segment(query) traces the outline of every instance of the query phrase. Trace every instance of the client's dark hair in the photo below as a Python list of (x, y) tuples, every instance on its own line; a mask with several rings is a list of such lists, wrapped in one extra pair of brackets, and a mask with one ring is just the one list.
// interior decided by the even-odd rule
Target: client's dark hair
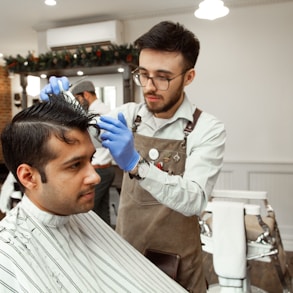
[(55, 155), (48, 147), (47, 143), (50, 137), (54, 135), (59, 139), (69, 144), (74, 143), (66, 135), (69, 130), (76, 129), (83, 131), (87, 130), (94, 115), (88, 114), (85, 112), (78, 102), (69, 102), (61, 95), (56, 96), (52, 95), (48, 102), (38, 103), (27, 108), (16, 114), (10, 123), (6, 125), (1, 135), (2, 148), (4, 159), (8, 169), (11, 171), (24, 190), (17, 177), (16, 172), (19, 165), (25, 163), (37, 169), (40, 173), (43, 182), (46, 182), (46, 177), (44, 171), (44, 167), (50, 160), (54, 159)]
[(180, 52), (183, 56), (185, 61), (185, 69), (189, 69), (194, 67), (196, 63), (199, 53), (200, 47), (200, 43), (198, 39), (192, 32), (188, 30), (183, 26), (178, 23), (174, 23), (169, 21), (162, 21), (153, 27), (147, 32), (137, 39), (134, 44), (140, 51), (143, 49), (152, 49), (162, 51), (176, 52)]

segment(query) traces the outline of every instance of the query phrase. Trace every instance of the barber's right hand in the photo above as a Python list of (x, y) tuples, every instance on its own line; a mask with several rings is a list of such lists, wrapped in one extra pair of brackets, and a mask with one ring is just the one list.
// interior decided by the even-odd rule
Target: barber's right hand
[(127, 127), (127, 123), (123, 114), (118, 112), (118, 119), (113, 118), (108, 116), (101, 116), (99, 121), (97, 124), (101, 129), (105, 130), (100, 137), (102, 140), (102, 146), (108, 148), (113, 158), (119, 167), (125, 171), (129, 172), (134, 169), (138, 162), (140, 158), (139, 154), (136, 150), (134, 146), (134, 142), (133, 135), (132, 131)]
[(40, 95), (40, 99), (43, 101), (48, 101), (49, 99), (49, 94), (53, 94), (57, 95), (60, 94), (61, 90), (58, 81), (60, 81), (65, 92), (66, 91), (69, 89), (69, 82), (68, 78), (63, 76), (63, 77), (58, 78), (54, 76), (51, 76), (49, 80), (49, 84), (48, 84), (41, 90)]

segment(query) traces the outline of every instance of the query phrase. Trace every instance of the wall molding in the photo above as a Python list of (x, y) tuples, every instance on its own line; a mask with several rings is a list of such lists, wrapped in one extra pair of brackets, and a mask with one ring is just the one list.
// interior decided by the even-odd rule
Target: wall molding
[(271, 204), (275, 211), (278, 224), (285, 250), (289, 251), (293, 251), (293, 202), (292, 198), (293, 194), (293, 162), (265, 162), (251, 161), (247, 162), (239, 161), (225, 161), (217, 182), (215, 189), (229, 189), (252, 190), (260, 190), (268, 192), (269, 203)]

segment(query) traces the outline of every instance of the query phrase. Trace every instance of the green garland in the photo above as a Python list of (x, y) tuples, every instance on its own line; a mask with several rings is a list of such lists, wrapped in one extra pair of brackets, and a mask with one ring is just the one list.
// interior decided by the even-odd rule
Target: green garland
[(72, 50), (52, 51), (42, 54), (36, 57), (30, 52), (27, 57), (23, 57), (19, 54), (15, 57), (11, 56), (3, 58), (6, 62), (6, 67), (9, 72), (20, 73), (25, 73), (58, 69), (62, 69), (78, 67), (89, 67), (104, 66), (125, 63), (138, 64), (138, 52), (133, 45), (116, 45), (112, 44), (105, 48), (98, 45), (94, 45), (90, 48), (86, 48), (82, 46), (78, 48), (73, 52)]

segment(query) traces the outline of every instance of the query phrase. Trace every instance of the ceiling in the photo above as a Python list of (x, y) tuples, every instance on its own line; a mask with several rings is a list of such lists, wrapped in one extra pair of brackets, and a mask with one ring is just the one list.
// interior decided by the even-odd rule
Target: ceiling
[[(19, 54), (26, 56), (29, 50), (37, 51), (37, 32), (48, 29), (48, 28), (87, 23), (116, 19), (121, 20), (132, 19), (151, 16), (172, 14), (193, 11), (198, 7), (200, 0), (110, 0), (106, 1), (98, 0), (57, 0), (57, 5), (53, 7), (44, 5), (44, 0), (1, 0), (0, 21), (0, 52), (6, 56)], [(293, 1), (293, 0), (224, 0), (226, 6), (230, 8), (242, 6), (260, 5), (274, 3)]]

